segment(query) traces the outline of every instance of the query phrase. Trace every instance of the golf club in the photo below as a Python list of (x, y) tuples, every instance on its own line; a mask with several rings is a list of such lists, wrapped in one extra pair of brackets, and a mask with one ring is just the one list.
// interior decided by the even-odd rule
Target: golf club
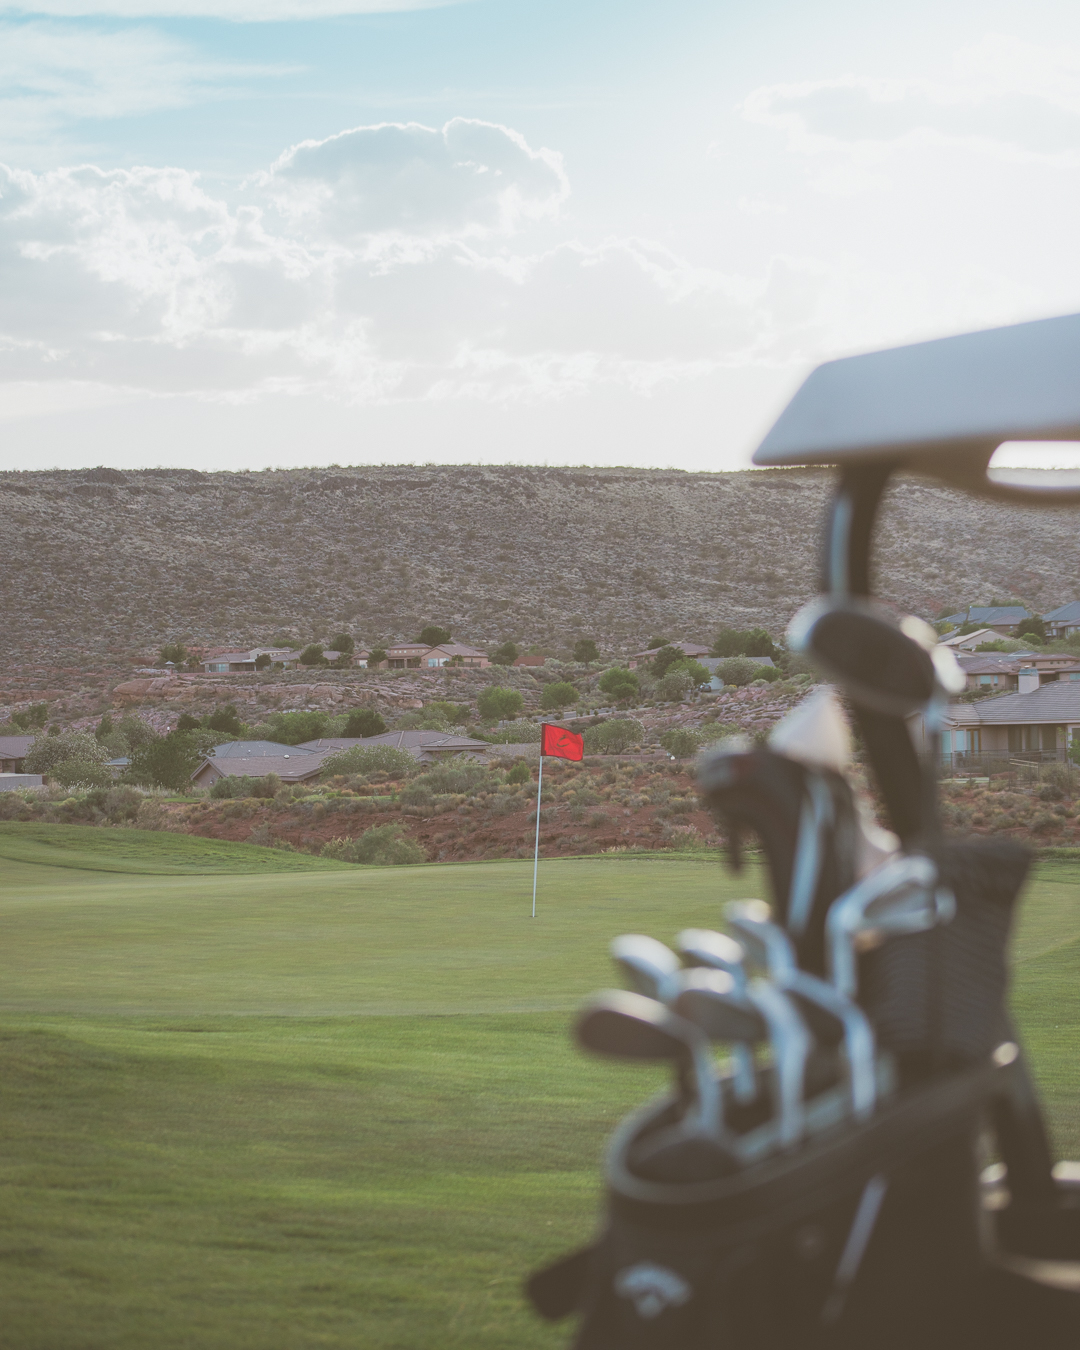
[(610, 954), (637, 993), (666, 1003), (674, 990), (674, 978), (681, 969), (679, 958), (664, 944), (649, 936), (637, 934), (629, 934), (616, 937), (610, 945)]
[[(747, 982), (743, 948), (728, 935), (711, 930), (687, 929), (678, 934), (676, 944), (686, 964), (692, 967), (702, 967), (725, 972), (731, 976), (736, 994), (744, 998)], [(732, 1086), (736, 1100), (745, 1105), (757, 1096), (756, 1068), (751, 1044), (733, 1040), (731, 1044), (731, 1057), (733, 1073)]]
[(729, 903), (726, 912), (728, 920), (749, 961), (765, 971), (772, 980), (782, 983), (790, 973), (798, 969), (797, 959), (793, 944), (787, 933), (772, 921), (772, 909), (766, 902), (759, 900), (748, 900)]
[(862, 933), (909, 934), (926, 931), (953, 918), (955, 913), (955, 899), (949, 891), (937, 887), (937, 868), (929, 857), (914, 854), (896, 857), (885, 862), (835, 901), (828, 912), (826, 929), (830, 982), (842, 994), (853, 998), (857, 989), (856, 939)]

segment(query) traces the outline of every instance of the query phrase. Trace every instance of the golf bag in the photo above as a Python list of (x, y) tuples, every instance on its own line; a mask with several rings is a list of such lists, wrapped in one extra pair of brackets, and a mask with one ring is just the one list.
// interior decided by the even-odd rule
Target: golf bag
[[(597, 1241), (531, 1277), (527, 1295), (543, 1318), (578, 1317), (573, 1350), (1075, 1350), (1080, 1346), (1080, 1164), (1053, 1163), (1034, 1087), (1007, 1010), (1007, 945), (1030, 857), (1009, 839), (946, 839), (939, 830), (934, 770), (919, 760), (906, 719), (919, 712), (930, 724), (958, 683), (931, 635), (915, 620), (896, 621), (866, 598), (871, 520), (893, 464), (846, 468), (826, 531), (825, 595), (794, 620), (788, 636), (843, 690), (895, 834), (891, 852), (867, 859), (865, 821), (841, 762), (801, 753), (779, 736), (770, 747), (721, 746), (698, 765), (701, 795), (726, 832), (735, 865), (744, 836), (759, 840), (773, 891), (768, 919), (735, 916), (767, 978), (738, 986), (728, 974), (695, 974), (684, 943), (684, 967), (641, 969), (639, 994), (651, 988), (655, 1011), (610, 997), (582, 1016), (578, 1039), (600, 1052), (660, 1057), (645, 1031), (669, 1034), (681, 1067), (678, 1085), (625, 1118), (610, 1142), (606, 1160), (607, 1212)], [(710, 997), (726, 1017), (744, 1008), (768, 1006), (767, 983), (820, 1030), (829, 999), (814, 1005), (814, 990), (845, 997), (872, 1032), (875, 1082), (872, 1107), (854, 1111), (855, 1044), (826, 1038), (800, 1060), (805, 1101), (795, 1137), (765, 1119), (782, 1099), (782, 1067), (775, 1046), (771, 1066), (756, 1069), (758, 1098), (748, 1105), (732, 1073), (722, 1074), (713, 1152), (700, 1147), (705, 1094), (687, 1077), (702, 1036), (731, 1042), (751, 1032), (723, 1032), (697, 1015)], [(626, 1027), (626, 1050), (601, 1037), (608, 1025)]]

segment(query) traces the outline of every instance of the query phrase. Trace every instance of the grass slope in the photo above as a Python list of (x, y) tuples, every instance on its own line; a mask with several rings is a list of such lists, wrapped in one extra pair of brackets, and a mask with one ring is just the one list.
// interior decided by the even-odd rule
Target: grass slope
[(0, 822), (0, 858), (13, 861), (87, 870), (150, 875), (183, 875), (225, 873), (270, 873), (321, 870), (354, 870), (350, 864), (241, 843), (220, 841), (162, 831), (114, 829), (72, 825)]
[[(2, 896), (0, 1063), (5, 1085), (0, 1156), (0, 1292), (5, 1344), (37, 1350), (302, 1350), (362, 1346), (366, 1350), (545, 1350), (566, 1344), (567, 1328), (539, 1325), (518, 1293), (523, 1273), (588, 1238), (600, 1198), (599, 1153), (617, 1117), (656, 1086), (656, 1073), (588, 1061), (568, 1044), (568, 1008), (610, 977), (604, 949), (614, 933), (640, 930), (667, 938), (685, 924), (715, 924), (722, 900), (761, 889), (756, 874), (733, 880), (714, 865), (679, 860), (611, 858), (552, 863), (541, 872), (540, 919), (527, 919), (530, 869), (521, 863), (283, 876), (156, 880), (11, 864)], [(1029, 889), (1016, 945), (1016, 1006), (1065, 1156), (1080, 1156), (1077, 981), (1080, 977), (1080, 868), (1044, 862)]]

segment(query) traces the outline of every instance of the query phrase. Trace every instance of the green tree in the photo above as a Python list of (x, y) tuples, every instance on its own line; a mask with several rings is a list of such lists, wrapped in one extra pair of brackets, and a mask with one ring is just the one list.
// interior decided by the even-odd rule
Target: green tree
[(641, 722), (634, 718), (618, 718), (589, 727), (585, 733), (585, 750), (592, 753), (618, 754), (627, 752), (631, 747), (640, 745), (644, 738), (644, 728)]
[(273, 739), (284, 744), (295, 745), (325, 737), (329, 729), (329, 717), (324, 713), (316, 711), (298, 711), (294, 712), (272, 714), (269, 721), (273, 731)]
[(190, 789), (192, 776), (205, 757), (204, 737), (198, 733), (175, 731), (166, 736), (140, 746), (132, 755), (131, 763), (125, 774), (127, 781), (184, 792)]
[(324, 666), (329, 664), (323, 654), (325, 648), (319, 643), (311, 643), (302, 650), (299, 659), (299, 663), (306, 667)]
[(93, 734), (86, 732), (66, 732), (55, 736), (37, 737), (27, 752), (24, 765), (26, 772), (51, 776), (58, 765), (74, 763), (90, 766), (104, 766), (110, 757), (106, 749)]
[(373, 668), (385, 664), (388, 659), (388, 655), (385, 649), (381, 646), (377, 646), (370, 651), (367, 659), (369, 668)]
[(621, 667), (612, 667), (601, 675), (599, 685), (600, 690), (616, 703), (630, 702), (638, 696), (640, 688), (640, 682), (635, 672)]
[(676, 728), (664, 732), (660, 738), (660, 744), (671, 754), (679, 758), (685, 758), (695, 755), (703, 742), (703, 737), (701, 732), (683, 728)]
[(458, 705), (446, 700), (436, 700), (425, 705), (425, 711), (442, 718), (446, 723), (452, 726), (463, 726), (467, 724), (470, 718), (470, 710), (467, 704), (463, 705)]
[(654, 637), (650, 639), (646, 645), (647, 650), (653, 650), (670, 645), (670, 640), (665, 637)]
[(685, 661), (686, 657), (681, 648), (668, 644), (656, 650), (649, 664), (650, 673), (654, 679), (662, 679), (673, 665)]
[(101, 718), (94, 734), (97, 741), (104, 741), (114, 733), (114, 725), (111, 713), (105, 712)]
[(181, 732), (199, 730), (202, 725), (200, 719), (188, 713), (181, 713), (178, 720), (175, 730)]
[(596, 642), (591, 639), (578, 639), (573, 649), (573, 658), (575, 662), (586, 664), (599, 660), (599, 654)]
[(332, 638), (330, 642), (330, 649), (346, 655), (351, 655), (355, 649), (355, 642), (352, 636), (343, 631)]
[(659, 700), (673, 702), (680, 701), (686, 698), (690, 692), (692, 685), (692, 679), (687, 671), (681, 663), (669, 668), (666, 674), (656, 682), (656, 696)]
[(717, 668), (717, 672), (724, 684), (739, 687), (747, 685), (759, 677), (762, 668), (759, 664), (745, 657), (737, 656), (724, 659)]
[(1023, 639), (1037, 638), (1039, 646), (1046, 641), (1046, 633), (1044, 620), (1039, 616), (1030, 616), (1017, 625), (1016, 636)]
[(346, 738), (364, 738), (384, 734), (387, 730), (387, 726), (381, 715), (372, 708), (354, 708), (349, 714), (342, 735)]
[(518, 645), (512, 641), (506, 641), (499, 646), (492, 655), (491, 660), (493, 664), (510, 667), (520, 654)]
[(483, 718), (493, 721), (506, 719), (511, 720), (517, 717), (524, 707), (524, 699), (519, 690), (497, 686), (490, 686), (481, 693), (477, 701), (478, 710)]
[(782, 655), (766, 630), (759, 627), (743, 630), (726, 627), (720, 630), (713, 644), (711, 654), (716, 657), (749, 656), (766, 656), (776, 660)]
[(178, 642), (163, 645), (159, 657), (159, 664), (163, 666), (169, 662), (178, 667), (184, 665), (188, 659), (188, 651), (185, 644)]
[(508, 772), (506, 780), (508, 784), (518, 785), (530, 782), (532, 777), (530, 768), (526, 761), (520, 759)]
[(133, 713), (128, 713), (121, 719), (118, 729), (129, 745), (133, 749), (158, 739), (158, 733), (142, 718)]
[(541, 708), (545, 710), (557, 710), (577, 701), (578, 693), (574, 685), (566, 681), (548, 683), (544, 688), (541, 697)]
[(52, 780), (64, 787), (106, 787), (112, 782), (112, 773), (106, 765), (79, 759), (69, 759), (60, 762), (51, 769), (49, 776)]
[(236, 706), (233, 704), (229, 704), (210, 715), (206, 723), (208, 729), (236, 737), (240, 737), (243, 731)]
[(365, 775), (380, 772), (385, 773), (392, 778), (408, 777), (418, 769), (418, 761), (407, 751), (383, 744), (375, 746), (359, 746), (339, 751), (326, 759), (322, 765), (321, 778), (327, 779), (337, 776)]
[(254, 662), (256, 671), (262, 671), (268, 669), (272, 663), (272, 659), (270, 655), (264, 652), (259, 654)]
[(21, 712), (12, 715), (11, 720), (14, 724), (27, 731), (43, 727), (48, 719), (48, 706), (45, 702), (36, 704)]
[(428, 624), (422, 630), (417, 641), (434, 647), (449, 643), (452, 639), (451, 631), (435, 624)]

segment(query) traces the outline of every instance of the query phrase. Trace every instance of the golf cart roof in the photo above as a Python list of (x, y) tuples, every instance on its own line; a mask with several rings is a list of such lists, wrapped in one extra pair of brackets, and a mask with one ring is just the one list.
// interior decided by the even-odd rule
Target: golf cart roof
[(941, 339), (830, 361), (811, 372), (754, 454), (754, 463), (763, 466), (839, 464), (901, 459), (920, 471), (985, 488), (985, 466), (994, 449), (1005, 441), (1080, 440), (1080, 313)]

